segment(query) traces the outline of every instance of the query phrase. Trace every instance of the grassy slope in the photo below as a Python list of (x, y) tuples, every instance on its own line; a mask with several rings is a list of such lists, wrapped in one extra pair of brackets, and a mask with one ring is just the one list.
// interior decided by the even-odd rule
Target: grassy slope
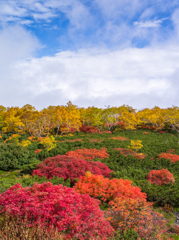
[[(149, 171), (153, 169), (157, 169), (168, 168), (169, 171), (172, 172), (176, 180), (174, 186), (172, 186), (175, 191), (179, 189), (174, 187), (179, 185), (179, 162), (175, 164), (171, 163), (170, 160), (158, 160), (157, 155), (163, 152), (166, 152), (171, 149), (175, 149), (175, 154), (179, 154), (179, 140), (178, 136), (171, 133), (164, 133), (164, 134), (148, 131), (150, 130), (139, 130), (135, 131), (117, 131), (112, 134), (85, 134), (79, 133), (69, 137), (56, 138), (56, 140), (60, 141), (79, 138), (83, 141), (73, 142), (57, 142), (57, 150), (53, 150), (48, 153), (52, 156), (59, 154), (63, 154), (67, 151), (72, 150), (75, 148), (84, 148), (82, 147), (99, 149), (102, 147), (106, 147), (108, 152), (110, 156), (109, 159), (100, 160), (100, 161), (104, 163), (111, 169), (115, 171), (112, 177), (119, 178), (128, 179), (133, 181), (135, 185), (139, 185), (140, 181), (145, 180), (145, 177)], [(127, 138), (131, 140), (142, 140), (143, 147), (138, 151), (147, 155), (142, 161), (131, 156), (124, 157), (124, 156), (113, 150), (113, 148), (126, 148), (130, 145), (130, 141), (125, 141), (115, 140), (109, 139), (115, 136), (122, 136)], [(17, 182), (20, 179), (28, 177), (29, 176), (20, 176), (21, 170), (4, 171), (0, 170), (0, 181), (7, 181), (12, 185), (13, 181)], [(168, 213), (164, 213), (171, 223), (174, 219), (174, 216)], [(179, 203), (174, 205), (173, 211), (179, 211)], [(94, 139), (103, 140), (102, 142), (91, 142), (90, 139)], [(38, 155), (39, 160), (43, 160), (43, 152)], [(30, 146), (29, 149), (33, 150), (33, 146)], [(165, 199), (169, 196), (163, 196), (163, 199)], [(150, 134), (145, 134), (142, 132), (147, 132)], [(159, 207), (155, 208), (159, 210)], [(94, 160), (99, 161), (99, 159)], [(53, 152), (56, 151), (56, 154)]]

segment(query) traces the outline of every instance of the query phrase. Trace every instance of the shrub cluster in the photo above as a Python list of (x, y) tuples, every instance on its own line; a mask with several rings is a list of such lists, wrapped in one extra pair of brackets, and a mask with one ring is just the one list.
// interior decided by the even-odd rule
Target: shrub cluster
[(10, 143), (8, 144), (4, 144), (0, 145), (0, 170), (8, 171), (11, 170), (16, 169), (20, 169), (23, 165), (28, 164), (29, 164), (35, 160), (36, 159), (35, 154), (36, 153), (31, 152), (25, 147), (21, 146), (23, 145), (12, 144), (14, 143)]
[(74, 188), (76, 192), (83, 194), (87, 194), (91, 196), (92, 197), (100, 199), (102, 201), (107, 203), (113, 200), (117, 197), (126, 198), (131, 198), (136, 199), (140, 198), (142, 199), (146, 199), (146, 194), (141, 192), (141, 188), (135, 187), (131, 185), (132, 181), (120, 179), (111, 179), (105, 178), (101, 175), (94, 175), (90, 173), (86, 173), (86, 175), (79, 178), (79, 181), (75, 183), (76, 184), (72, 187)]
[(112, 137), (109, 139), (117, 140), (124, 141), (131, 140), (121, 136), (115, 136), (117, 137)]
[(88, 126), (84, 124), (84, 126), (83, 124), (80, 128), (80, 131), (86, 133), (98, 133), (98, 129), (96, 127), (92, 126)]
[(140, 159), (144, 159), (147, 155), (146, 155), (142, 153), (137, 153), (130, 149), (120, 148), (114, 148), (113, 150), (121, 151), (119, 152), (125, 156), (131, 155), (135, 157), (136, 158)]
[(158, 185), (166, 184), (170, 184), (168, 183), (174, 184), (175, 180), (173, 175), (172, 173), (167, 170), (169, 169), (164, 169), (160, 170), (154, 170), (150, 171), (148, 175), (147, 174), (146, 179), (150, 181), (153, 185), (154, 183)]
[(65, 154), (68, 156), (80, 158), (86, 160), (92, 160), (96, 158), (104, 159), (105, 158), (109, 158), (109, 154), (106, 152), (107, 148), (101, 148), (100, 150), (96, 149), (88, 149), (84, 148), (82, 149), (78, 149), (74, 151), (70, 151)]
[(29, 187), (33, 186), (34, 183), (38, 183), (41, 184), (45, 182), (50, 182), (54, 185), (56, 185), (63, 184), (61, 185), (69, 187), (71, 186), (70, 181), (70, 179), (67, 179), (64, 183), (64, 178), (60, 178), (53, 176), (53, 178), (52, 179), (48, 179), (44, 176), (45, 177), (41, 177), (36, 175), (30, 176), (32, 175), (25, 175), (21, 178), (15, 179), (3, 179), (3, 177), (0, 181), (0, 193), (4, 192), (9, 188), (18, 183), (19, 183), (24, 187)]
[(57, 227), (59, 232), (65, 232), (66, 236), (65, 239), (71, 239), (72, 237), (76, 237), (79, 239), (90, 239), (91, 237), (95, 238), (97, 235), (104, 239), (114, 234), (114, 229), (110, 225), (105, 219), (99, 207), (99, 201), (85, 194), (80, 195), (73, 190), (75, 189), (68, 188), (61, 185), (55, 186), (48, 182), (48, 183), (39, 184), (35, 184), (31, 187), (23, 188), (19, 183), (10, 188), (4, 193), (1, 194), (0, 203), (1, 208), (0, 213), (6, 212), (8, 211), (10, 215), (15, 216), (19, 216), (23, 219), (26, 215), (28, 220), (32, 223), (28, 227), (39, 224), (39, 221), (42, 226), (47, 228), (49, 231), (52, 224)]
[(164, 158), (172, 160), (170, 161), (174, 163), (175, 163), (179, 161), (179, 155), (168, 153), (162, 153), (158, 155), (158, 159)]
[(90, 142), (101, 142), (105, 140), (102, 139), (90, 139)]
[(96, 162), (88, 161), (71, 156), (61, 155), (57, 155), (57, 156), (45, 159), (44, 161), (37, 166), (37, 169), (32, 172), (32, 175), (45, 176), (49, 179), (53, 178), (53, 176), (59, 177), (59, 178), (63, 177), (65, 179), (63, 180), (70, 179), (71, 183), (75, 182), (74, 178), (75, 179), (85, 175), (86, 171), (90, 171), (94, 174), (100, 175), (104, 175), (106, 177), (110, 177), (109, 173), (114, 171), (109, 169), (106, 165), (106, 164), (100, 162)]
[(115, 198), (113, 202), (112, 200), (109, 204), (111, 207), (110, 211), (106, 211), (107, 215), (106, 220), (108, 220), (115, 230), (119, 229), (124, 233), (125, 230), (129, 228), (135, 230), (138, 234), (140, 238), (148, 239), (152, 240), (161, 239), (162, 234), (167, 233), (165, 232), (169, 229), (166, 227), (167, 222), (163, 215), (153, 211), (152, 204), (153, 203), (149, 203), (144, 199), (121, 198), (119, 197), (120, 198)]

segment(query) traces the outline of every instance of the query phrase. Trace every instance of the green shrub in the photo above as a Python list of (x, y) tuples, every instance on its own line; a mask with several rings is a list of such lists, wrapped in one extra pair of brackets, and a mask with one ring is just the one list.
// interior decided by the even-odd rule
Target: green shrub
[(57, 185), (62, 184), (64, 186), (70, 187), (70, 179), (67, 179), (64, 183), (64, 178), (59, 178), (54, 176), (52, 179), (48, 179), (45, 177), (40, 177), (36, 175), (32, 176), (28, 176), (24, 175), (21, 179), (4, 179), (0, 180), (0, 193), (2, 193), (4, 192), (11, 187), (16, 184), (19, 183), (24, 187), (31, 187), (36, 182), (40, 184), (44, 183), (45, 182), (50, 182), (54, 185)]
[[(1, 144), (0, 147), (0, 170), (9, 171), (7, 170), (20, 169), (23, 165), (27, 164), (30, 164), (32, 160), (30, 153), (28, 149), (20, 145), (16, 145), (16, 144), (11, 143), (9, 144)], [(34, 162), (34, 159), (33, 160)]]

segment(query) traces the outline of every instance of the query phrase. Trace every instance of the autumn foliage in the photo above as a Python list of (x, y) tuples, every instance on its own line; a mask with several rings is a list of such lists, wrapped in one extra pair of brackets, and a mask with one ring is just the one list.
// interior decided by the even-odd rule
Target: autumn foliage
[(102, 158), (100, 159), (109, 158), (109, 154), (107, 153), (106, 152), (107, 149), (105, 148), (101, 148), (100, 150), (96, 149), (88, 149), (84, 148), (82, 149), (78, 149), (74, 151), (70, 151), (65, 154), (68, 156), (80, 158), (86, 160), (92, 160), (96, 158)]
[(36, 151), (35, 149), (35, 154), (37, 154), (41, 152), (42, 150), (41, 149), (37, 149)]
[(135, 158), (142, 159), (146, 157), (148, 155), (141, 153), (137, 153), (130, 149), (120, 148), (114, 148), (114, 150), (119, 151), (121, 151), (119, 152), (125, 156), (131, 155), (135, 157)]
[(105, 140), (101, 139), (91, 139), (88, 141), (93, 142), (101, 142)]
[(66, 179), (70, 179), (71, 182), (74, 183), (74, 179), (85, 175), (86, 171), (90, 171), (94, 174), (100, 175), (104, 175), (106, 177), (110, 177), (109, 173), (113, 171), (108, 168), (104, 163), (98, 162), (87, 161), (82, 159), (71, 156), (62, 155), (58, 155), (54, 157), (50, 157), (46, 159), (36, 167), (38, 168), (32, 172), (32, 175), (37, 175), (41, 177), (46, 175), (47, 179), (52, 179), (54, 175), (55, 176), (60, 178), (63, 177), (65, 181)]
[(131, 140), (124, 137), (120, 136), (115, 137), (109, 138), (115, 140), (125, 141), (129, 140)]
[(36, 225), (40, 222), (41, 226), (49, 230), (53, 226), (57, 227), (58, 231), (63, 231), (66, 235), (65, 239), (71, 239), (72, 237), (76, 237), (79, 239), (90, 239), (92, 236), (94, 240), (97, 235), (102, 239), (107, 239), (106, 237), (113, 236), (114, 229), (110, 225), (104, 218), (100, 210), (99, 205), (99, 200), (94, 199), (89, 196), (85, 194), (80, 195), (70, 188), (64, 187), (60, 184), (54, 186), (49, 182), (41, 184), (35, 184), (31, 187), (23, 188), (19, 183), (10, 188), (5, 192), (1, 194), (0, 203), (1, 208), (0, 213), (9, 211), (9, 214), (13, 216), (19, 216), (23, 219), (26, 215), (28, 220), (30, 221), (29, 227)]
[(79, 181), (75, 183), (74, 188), (76, 192), (83, 194), (87, 194), (91, 196), (92, 197), (97, 198), (104, 202), (109, 202), (113, 200), (117, 197), (121, 197), (122, 199), (129, 198), (137, 199), (141, 198), (142, 199), (146, 199), (146, 194), (141, 192), (141, 188), (135, 187), (131, 185), (132, 181), (120, 179), (111, 179), (105, 178), (101, 175), (95, 175), (88, 173), (84, 176), (80, 177)]
[(160, 153), (162, 154), (158, 155), (158, 159), (164, 158), (172, 160), (170, 161), (174, 163), (175, 163), (179, 161), (179, 155), (168, 153)]
[(160, 170), (154, 170), (150, 171), (148, 175), (147, 174), (146, 179), (150, 181), (153, 185), (154, 183), (158, 185), (166, 184), (170, 184), (168, 183), (174, 184), (175, 180), (173, 175), (172, 173), (167, 170), (169, 169), (164, 169)]
[(83, 124), (80, 128), (80, 131), (86, 133), (98, 133), (98, 129), (96, 127), (92, 126), (88, 126), (84, 124), (84, 126)]
[(162, 234), (169, 230), (165, 227), (167, 222), (163, 215), (156, 212), (152, 209), (152, 203), (148, 203), (144, 198), (132, 198), (128, 197), (124, 198), (119, 197), (110, 202), (109, 204), (111, 207), (110, 211), (106, 211), (106, 221), (107, 219), (115, 230), (119, 229), (123, 232), (128, 228), (133, 229), (137, 232), (140, 238), (148, 239), (152, 240), (161, 239)]

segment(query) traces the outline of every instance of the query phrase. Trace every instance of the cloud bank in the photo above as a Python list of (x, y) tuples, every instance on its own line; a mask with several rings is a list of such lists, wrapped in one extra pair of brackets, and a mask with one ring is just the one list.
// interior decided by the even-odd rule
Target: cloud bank
[[(39, 109), (52, 105), (58, 105), (65, 104), (70, 100), (77, 105), (86, 107), (92, 105), (100, 107), (104, 107), (104, 105), (118, 106), (123, 104), (127, 104), (139, 109), (145, 107), (153, 107), (156, 105), (163, 107), (168, 107), (177, 103), (179, 99), (177, 90), (179, 86), (178, 68), (179, 54), (179, 48), (153, 48), (149, 47), (144, 49), (132, 48), (127, 48), (122, 50), (114, 51), (90, 49), (88, 50), (80, 50), (76, 52), (68, 51), (60, 52), (53, 57), (34, 58), (24, 61), (19, 61), (10, 68), (11, 74), (4, 76), (6, 88), (2, 89), (0, 100), (1, 104), (22, 106), (28, 103), (32, 104)], [(8, 99), (3, 98), (8, 95)], [(12, 83), (13, 87), (10, 87)]]
[[(179, 43), (179, 0), (168, 1), (164, 4), (162, 0), (152, 0), (150, 4), (147, 0), (135, 0), (131, 1), (113, 0), (109, 1), (103, 0), (85, 1), (81, 0), (45, 0), (41, 1), (33, 0), (1, 0), (0, 6), (0, 105), (9, 106), (22, 106), (28, 103), (33, 105), (39, 110), (50, 105), (59, 105), (66, 104), (69, 100), (81, 107), (95, 106), (104, 108), (105, 105), (117, 106), (127, 104), (137, 109), (156, 106), (167, 107), (174, 105), (179, 105), (178, 91), (179, 87)], [(50, 48), (56, 53), (51, 56), (48, 52)], [(39, 52), (45, 50), (46, 54), (39, 56)], [(55, 43), (58, 48), (54, 48)]]

